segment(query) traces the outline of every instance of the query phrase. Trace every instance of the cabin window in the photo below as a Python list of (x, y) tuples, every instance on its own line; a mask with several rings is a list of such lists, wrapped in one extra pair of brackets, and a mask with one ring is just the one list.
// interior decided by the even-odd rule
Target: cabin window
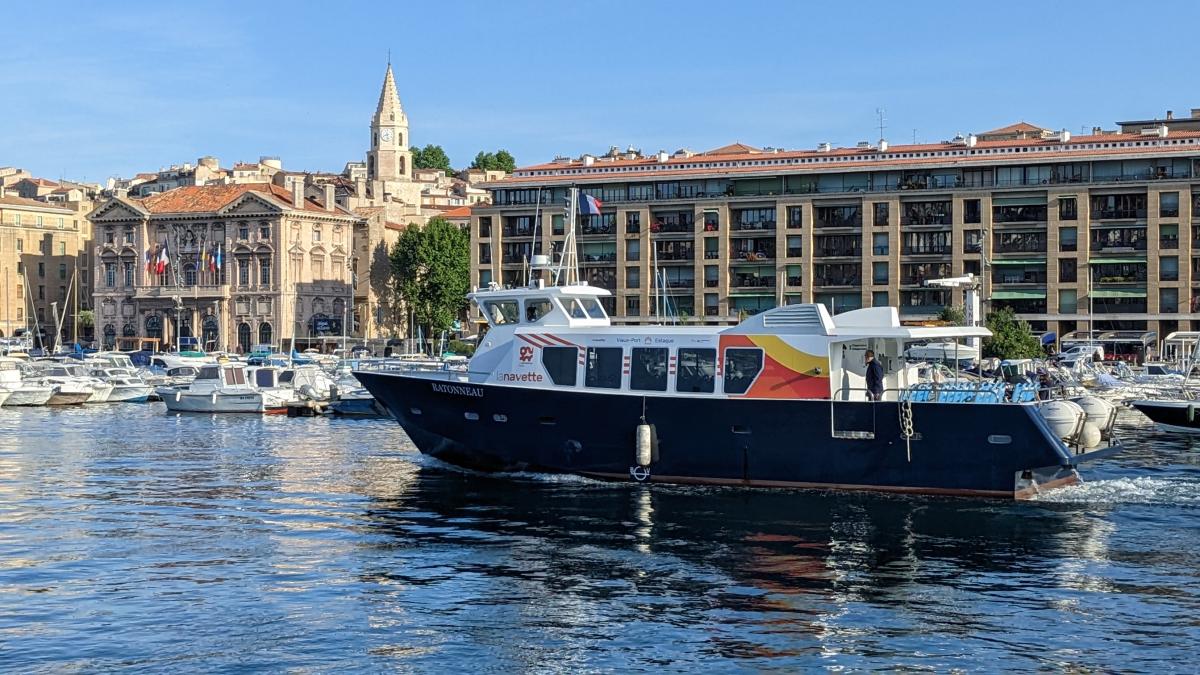
[(491, 321), (494, 325), (513, 324), (519, 322), (519, 312), (517, 300), (504, 300), (502, 301), (489, 301), (484, 303), (486, 313)]
[(593, 298), (582, 298), (578, 301), (581, 302), (589, 317), (595, 319), (604, 319), (606, 316), (600, 304)]
[(296, 371), (288, 370), (280, 373), (279, 376), (279, 380), (281, 384), (285, 384), (293, 382)]
[(569, 308), (569, 313), (571, 318), (580, 319), (587, 319), (587, 313), (578, 299), (574, 299), (570, 301)]
[(681, 348), (678, 352), (678, 366), (676, 378), (676, 392), (705, 393), (713, 393), (715, 387), (716, 349), (693, 349)]
[(246, 384), (245, 375), (244, 371), (240, 368), (230, 368), (225, 371), (226, 376), (225, 381), (227, 385), (242, 385)]
[(667, 368), (668, 348), (632, 348), (631, 353), (630, 388), (635, 390), (658, 391), (667, 391)]
[(589, 387), (619, 389), (621, 385), (623, 349), (616, 347), (603, 347), (599, 348), (589, 347), (586, 353), (585, 385)]
[(551, 311), (552, 307), (551, 301), (547, 298), (537, 298), (525, 300), (525, 310), (526, 322), (533, 323), (538, 321), (545, 316)]
[(758, 349), (746, 349), (730, 348), (725, 350), (724, 392), (728, 394), (744, 394), (762, 369), (763, 362), (762, 351)]
[(219, 379), (219, 369), (215, 367), (208, 367), (204, 368), (201, 368), (199, 372), (196, 376), (196, 379)]
[(542, 352), (542, 363), (549, 376), (555, 385), (564, 386), (575, 386), (577, 379), (577, 347), (543, 347)]
[(261, 369), (256, 371), (255, 372), (255, 385), (259, 387), (268, 388), (274, 387), (274, 381), (272, 375), (273, 375), (272, 371), (265, 369)]

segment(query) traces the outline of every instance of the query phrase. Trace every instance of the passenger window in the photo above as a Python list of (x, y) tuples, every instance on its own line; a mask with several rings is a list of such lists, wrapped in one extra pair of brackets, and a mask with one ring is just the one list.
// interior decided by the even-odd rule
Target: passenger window
[(692, 349), (680, 348), (678, 354), (678, 365), (676, 379), (676, 392), (707, 393), (714, 393), (715, 383), (716, 349)]
[(571, 318), (575, 318), (582, 319), (587, 318), (587, 314), (583, 307), (578, 299), (573, 299), (570, 304), (570, 314)]
[(548, 298), (530, 299), (525, 301), (526, 322), (531, 323), (537, 322), (543, 317), (550, 312), (552, 307), (551, 302)]
[(553, 383), (560, 386), (575, 386), (577, 379), (577, 347), (543, 347), (542, 351), (542, 363)]
[(744, 394), (762, 369), (762, 351), (758, 349), (746, 349), (730, 348), (725, 350), (724, 390), (725, 394)]
[(622, 365), (622, 349), (618, 347), (606, 347), (598, 348), (588, 347), (586, 354), (585, 386), (590, 387), (619, 389), (621, 385)]
[(489, 301), (484, 304), (486, 313), (493, 324), (498, 325), (518, 323), (519, 317), (518, 303), (514, 300), (507, 300), (503, 301)]
[(595, 299), (589, 298), (582, 298), (580, 300), (589, 317), (595, 319), (602, 319), (606, 318), (603, 310), (599, 303)]
[(632, 348), (631, 353), (630, 388), (635, 390), (658, 391), (667, 391), (667, 368), (668, 348)]

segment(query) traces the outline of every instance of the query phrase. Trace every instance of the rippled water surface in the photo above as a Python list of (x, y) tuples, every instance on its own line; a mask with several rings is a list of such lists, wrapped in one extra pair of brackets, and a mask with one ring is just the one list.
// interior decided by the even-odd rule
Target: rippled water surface
[(0, 411), (0, 668), (61, 673), (128, 668), (177, 672), (230, 671), (763, 671), (828, 667), (992, 670), (1072, 667), (1150, 671), (1194, 669), (1200, 634), (1200, 442), (1159, 433), (1129, 414), (1123, 422), (1131, 450), (1085, 471), (1088, 482), (1029, 503), (609, 484), (562, 477), (472, 475), (421, 458), (393, 422), (243, 417), (169, 416), (155, 404)]

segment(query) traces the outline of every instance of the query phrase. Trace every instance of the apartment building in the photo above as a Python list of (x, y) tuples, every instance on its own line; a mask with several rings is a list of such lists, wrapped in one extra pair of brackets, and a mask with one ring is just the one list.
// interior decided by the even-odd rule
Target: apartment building
[(576, 235), (582, 278), (614, 292), (606, 307), (616, 321), (647, 321), (662, 313), (724, 323), (783, 303), (823, 302), (835, 313), (870, 306), (896, 306), (907, 321), (930, 318), (947, 305), (962, 305), (962, 291), (927, 287), (926, 280), (972, 273), (981, 278), (985, 311), (1008, 305), (1037, 329), (1065, 333), (1080, 329), (1169, 331), (1200, 328), (1200, 141), (1200, 131), (1172, 123), (1121, 123), (1123, 130), (1078, 136), (1021, 124), (932, 144), (859, 143), (856, 147), (785, 150), (734, 144), (706, 152), (645, 155), (632, 149), (520, 168), (512, 176), (488, 184), (493, 204), (473, 207), (471, 221), (473, 284), (523, 284), (528, 255), (561, 253), (568, 187), (574, 186), (602, 201), (601, 215), (579, 217)]
[(4, 297), (0, 309), (0, 337), (12, 337), (19, 334), (41, 335), (49, 346), (53, 341), (56, 307), (64, 343), (85, 338), (90, 329), (79, 324), (79, 313), (89, 307), (91, 302), (88, 256), (90, 226), (77, 211), (62, 204), (21, 197), (0, 184), (0, 293)]

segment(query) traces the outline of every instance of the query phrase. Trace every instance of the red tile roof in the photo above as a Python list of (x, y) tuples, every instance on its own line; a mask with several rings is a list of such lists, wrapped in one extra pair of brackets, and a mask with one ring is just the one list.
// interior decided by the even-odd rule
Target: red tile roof
[(30, 207), (50, 211), (66, 213), (74, 213), (69, 209), (52, 205), (45, 202), (20, 197), (14, 194), (7, 194), (0, 198), (0, 205)]
[(761, 152), (761, 149), (738, 142), (738, 143), (729, 144), (703, 153), (705, 155), (718, 155), (741, 154), (745, 154)]
[[(185, 186), (143, 198), (140, 202), (151, 214), (174, 213), (209, 213), (217, 211), (248, 192), (254, 192), (284, 207), (292, 208), (292, 193), (284, 188), (271, 184), (234, 184), (229, 185)], [(351, 215), (339, 205), (333, 212), (327, 211), (319, 202), (307, 197), (304, 201), (304, 210), (329, 215)]]
[(447, 218), (466, 218), (471, 216), (471, 205), (465, 205), (464, 206), (454, 207), (443, 211), (441, 215)]
[(389, 221), (385, 222), (385, 228), (391, 230), (397, 231), (401, 231), (405, 230), (408, 226), (402, 224)]
[(1137, 154), (1194, 153), (1200, 149), (1200, 131), (1172, 131), (1166, 139), (1148, 138), (1133, 134), (1109, 134), (1074, 136), (1066, 143), (1051, 139), (1039, 139), (980, 141), (973, 147), (947, 142), (910, 145), (892, 145), (883, 153), (877, 149), (837, 148), (827, 151), (795, 150), (714, 156), (703, 154), (669, 159), (661, 163), (653, 156), (634, 159), (597, 159), (593, 165), (585, 166), (579, 161), (546, 163), (520, 168), (512, 175), (485, 185), (492, 187), (581, 181), (605, 181), (687, 176), (798, 173), (822, 173), (847, 168), (873, 168), (962, 165), (1031, 160), (1069, 161), (1107, 156), (1125, 156)]
[(60, 185), (58, 182), (42, 178), (25, 178), (24, 181), (42, 187), (56, 187)]
[(1003, 127), (984, 132), (977, 134), (981, 136), (988, 135), (1000, 135), (1018, 133), (1039, 133), (1047, 129), (1022, 121)]

